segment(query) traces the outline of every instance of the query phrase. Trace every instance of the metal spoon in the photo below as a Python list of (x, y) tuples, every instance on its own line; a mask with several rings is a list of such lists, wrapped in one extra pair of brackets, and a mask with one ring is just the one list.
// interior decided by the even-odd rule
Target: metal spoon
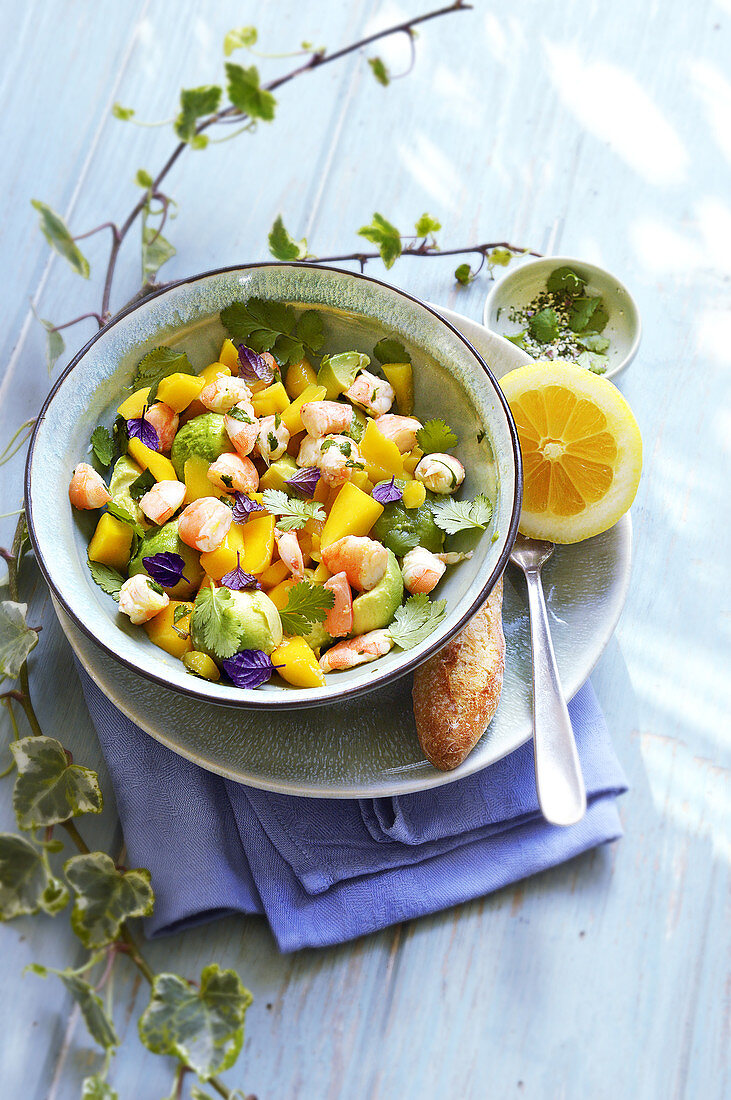
[(572, 825), (582, 818), (586, 809), (586, 794), (571, 724), (560, 682), (551, 637), (541, 578), (541, 567), (554, 551), (554, 544), (518, 535), (509, 560), (521, 569), (526, 576), (530, 619), (533, 680), (533, 726), (536, 784), (540, 808), (546, 820), (555, 825)]

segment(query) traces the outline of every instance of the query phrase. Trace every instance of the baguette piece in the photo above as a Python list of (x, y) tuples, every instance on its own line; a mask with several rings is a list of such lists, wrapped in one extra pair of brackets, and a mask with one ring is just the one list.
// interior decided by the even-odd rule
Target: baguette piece
[(419, 741), (428, 761), (441, 770), (450, 771), (461, 764), (485, 732), (496, 711), (502, 688), (505, 660), (505, 645), (502, 622), (503, 577), (496, 584), (486, 602), (468, 623), (466, 627), (441, 650), (416, 670), (412, 692), (414, 713)]

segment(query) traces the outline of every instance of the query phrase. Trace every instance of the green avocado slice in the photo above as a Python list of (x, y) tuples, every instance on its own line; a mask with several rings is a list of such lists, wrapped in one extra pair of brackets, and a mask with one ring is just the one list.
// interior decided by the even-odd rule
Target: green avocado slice
[(210, 412), (195, 417), (182, 426), (175, 436), (171, 450), (171, 460), (179, 480), (183, 481), (185, 462), (191, 455), (198, 455), (213, 463), (219, 456), (233, 449), (224, 425), (224, 416), (218, 413)]
[(122, 507), (139, 523), (145, 528), (149, 527), (149, 522), (143, 513), (137, 501), (132, 498), (129, 491), (131, 484), (141, 475), (142, 471), (138, 465), (126, 455), (122, 455), (117, 461), (112, 472), (109, 486), (112, 502)]
[(395, 555), (389, 550), (387, 567), (385, 574), (374, 588), (357, 596), (353, 602), (353, 623), (352, 636), (357, 636), (370, 631), (386, 627), (391, 621), (395, 612), (402, 602), (404, 588), (402, 574)]
[(200, 564), (198, 552), (186, 545), (178, 536), (178, 522), (177, 517), (159, 528), (151, 529), (141, 543), (135, 556), (129, 563), (128, 572), (129, 576), (147, 572), (143, 564), (143, 558), (164, 552), (171, 552), (180, 555), (185, 563), (183, 573), (186, 580), (182, 580), (172, 588), (164, 590), (171, 599), (180, 600), (190, 599), (196, 592), (203, 577), (203, 569)]
[(334, 400), (352, 385), (358, 372), (369, 365), (370, 360), (367, 355), (353, 351), (341, 353), (331, 357), (326, 355), (322, 360), (317, 377), (317, 384), (326, 388), (324, 400)]

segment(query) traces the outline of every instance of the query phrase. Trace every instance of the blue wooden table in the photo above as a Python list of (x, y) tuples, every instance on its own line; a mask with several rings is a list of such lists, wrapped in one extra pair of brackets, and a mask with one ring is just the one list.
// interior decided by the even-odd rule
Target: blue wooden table
[[(404, 228), (426, 209), (441, 218), (444, 247), (494, 238), (599, 262), (618, 274), (637, 296), (645, 327), (640, 356), (620, 384), (637, 413), (645, 438), (645, 470), (635, 509), (635, 560), (629, 604), (593, 678), (632, 788), (621, 808), (626, 837), (619, 843), (485, 899), (327, 951), (279, 956), (263, 919), (232, 919), (147, 946), (153, 966), (195, 976), (209, 960), (236, 967), (254, 994), (243, 1055), (226, 1078), (262, 1099), (504, 1097), (658, 1100), (728, 1096), (729, 615), (726, 545), (729, 518), (731, 169), (731, 12), (727, 2), (520, 2), (487, 4), (422, 29), (413, 73), (385, 89), (376, 84), (363, 56), (353, 56), (282, 90), (275, 124), (181, 160), (169, 183), (181, 210), (169, 233), (178, 250), (165, 277), (266, 257), (266, 233), (277, 213), (322, 256), (359, 247), (355, 231), (377, 210)], [(41, 331), (29, 308), (57, 322), (97, 307), (106, 240), (88, 240), (93, 282), (84, 285), (44, 244), (28, 199), (41, 197), (65, 215), (77, 231), (125, 214), (135, 200), (134, 172), (159, 166), (172, 148), (170, 131), (133, 128), (109, 116), (117, 99), (151, 121), (174, 114), (178, 88), (220, 79), (222, 35), (232, 26), (257, 22), (262, 50), (277, 52), (305, 39), (334, 48), (409, 13), (419, 3), (196, 3), (192, 0), (30, 0), (1, 6), (3, 155), (0, 159), (2, 307), (0, 334), (0, 441), (36, 412), (49, 386)], [(84, 957), (65, 917), (23, 919), (2, 928), (1, 1093), (10, 1100), (75, 1097), (98, 1057), (61, 984), (21, 974), (31, 959), (62, 967)], [(121, 843), (111, 792), (65, 641), (33, 566), (27, 570), (33, 621), (44, 629), (31, 663), (42, 725), (102, 774), (108, 809), (85, 823), (91, 842), (113, 852)], [(121, 1098), (158, 1098), (170, 1092), (174, 1066), (142, 1049), (133, 1024), (149, 994), (129, 970), (118, 966), (115, 1019), (124, 1044), (110, 1074)], [(453, 260), (404, 258), (386, 277), (412, 292), (479, 319), (487, 282), (457, 288)], [(120, 307), (139, 285), (136, 241), (123, 250), (113, 306)], [(0, 509), (7, 513), (21, 504), (21, 454), (0, 472)], [(409, 61), (404, 41), (377, 50), (396, 70)], [(0, 828), (14, 829), (8, 779), (0, 788)], [(89, 321), (67, 334), (71, 351), (95, 330)], [(9, 544), (15, 520), (0, 519), (0, 543)], [(288, 62), (259, 62), (269, 72)]]

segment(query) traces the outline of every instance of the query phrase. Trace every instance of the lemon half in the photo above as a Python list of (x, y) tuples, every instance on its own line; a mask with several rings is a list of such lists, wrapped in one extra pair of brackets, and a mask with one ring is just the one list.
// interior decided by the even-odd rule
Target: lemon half
[(637, 492), (642, 466), (642, 441), (638, 424), (627, 401), (609, 380), (569, 363), (541, 361), (511, 371), (499, 379), (517, 426), (524, 467), (524, 491), (520, 531), (527, 536), (563, 544), (577, 542), (608, 530), (629, 509)]

